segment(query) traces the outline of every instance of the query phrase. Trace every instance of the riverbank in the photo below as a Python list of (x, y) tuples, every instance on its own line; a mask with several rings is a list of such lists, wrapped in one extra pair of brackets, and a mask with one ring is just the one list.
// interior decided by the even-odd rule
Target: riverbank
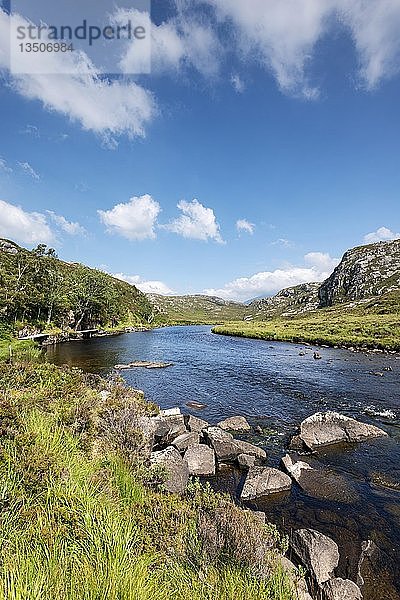
[[(183, 496), (168, 494), (163, 490), (164, 470), (150, 467), (148, 446), (140, 424), (158, 412), (158, 408), (144, 399), (143, 393), (124, 387), (121, 382), (85, 375), (79, 370), (26, 362), (16, 365), (0, 364), (0, 413), (1, 435), (0, 469), (3, 486), (2, 529), (3, 543), (0, 552), (3, 566), (0, 597), (32, 600), (38, 597), (68, 600), (103, 596), (105, 589), (108, 598), (155, 600), (191, 598), (205, 600), (217, 597), (222, 600), (291, 600), (294, 596), (287, 576), (280, 565), (281, 541), (274, 526), (263, 526), (251, 512), (240, 509), (224, 496), (193, 482)], [(219, 523), (216, 537), (210, 536), (209, 523)], [(264, 551), (254, 556), (254, 539)]]
[(377, 313), (363, 314), (355, 314), (338, 311), (334, 309), (328, 309), (293, 318), (276, 318), (265, 321), (237, 322), (216, 326), (211, 331), (216, 334), (231, 336), (244, 337), (263, 340), (313, 344), (319, 346), (325, 346), (363, 350), (378, 350), (396, 352), (400, 351), (400, 313), (381, 314)]

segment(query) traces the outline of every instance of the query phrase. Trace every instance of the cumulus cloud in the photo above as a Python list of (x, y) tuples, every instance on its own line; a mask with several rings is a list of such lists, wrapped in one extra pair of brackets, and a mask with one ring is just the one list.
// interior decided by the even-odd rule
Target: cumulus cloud
[(400, 238), (400, 233), (396, 233), (384, 226), (379, 228), (375, 231), (367, 234), (364, 237), (364, 242), (367, 244), (376, 243), (382, 241), (389, 241), (394, 240)]
[(216, 220), (213, 209), (205, 207), (195, 198), (191, 203), (183, 200), (179, 202), (177, 206), (182, 213), (179, 217), (162, 227), (185, 238), (207, 241), (209, 238), (219, 243), (224, 243), (220, 233), (220, 227)]
[(247, 220), (245, 219), (238, 219), (236, 223), (236, 228), (239, 233), (244, 232), (248, 233), (252, 235), (254, 233), (255, 225)]
[(0, 159), (0, 172), (3, 172), (8, 174), (13, 172), (13, 170), (7, 163), (5, 159), (1, 158)]
[(18, 164), (25, 173), (26, 173), (34, 179), (38, 181), (39, 179), (40, 181), (40, 176), (33, 168), (30, 164), (29, 162), (19, 162)]
[(208, 289), (203, 292), (208, 295), (217, 296), (229, 300), (235, 300), (244, 301), (254, 297), (263, 296), (270, 296), (275, 294), (282, 289), (303, 283), (323, 281), (330, 275), (333, 268), (338, 264), (339, 260), (332, 258), (327, 254), (316, 252), (305, 255), (304, 259), (306, 266), (289, 266), (286, 268), (269, 271), (260, 272), (248, 277), (244, 277), (236, 279), (226, 284), (222, 288), (216, 289)]
[(113, 276), (132, 285), (134, 285), (143, 292), (147, 294), (151, 294), (170, 295), (174, 293), (164, 282), (155, 280), (151, 281), (142, 280), (141, 276), (135, 275), (127, 275), (123, 273), (116, 273), (118, 274), (113, 274)]
[(69, 235), (82, 235), (86, 234), (86, 229), (77, 222), (73, 222), (69, 221), (62, 215), (58, 215), (52, 211), (46, 211), (50, 217), (59, 228), (63, 231)]
[(30, 213), (25, 211), (19, 206), (14, 205), (0, 199), (0, 237), (11, 239), (23, 243), (31, 244), (42, 243), (54, 243), (55, 237), (46, 220), (45, 215), (35, 212)]
[[(23, 97), (41, 102), (46, 109), (65, 115), (72, 121), (80, 124), (82, 128), (100, 135), (112, 144), (118, 136), (125, 135), (131, 138), (145, 135), (145, 128), (153, 119), (157, 112), (156, 106), (152, 93), (135, 83), (122, 80), (112, 81), (101, 77), (99, 72), (84, 52), (76, 53), (38, 53), (35, 59), (39, 73), (60, 73), (56, 75), (33, 74), (25, 75), (10, 75), (10, 86)], [(9, 16), (0, 8), (0, 69), (7, 70), (9, 65), (9, 27), (15, 29), (19, 26), (29, 24), (24, 18), (18, 15)], [(18, 72), (29, 72), (29, 67), (23, 62), (29, 60), (29, 54), (21, 53), (18, 57)]]
[(155, 229), (157, 218), (161, 210), (159, 203), (154, 200), (149, 194), (138, 197), (132, 197), (129, 202), (117, 204), (111, 209), (107, 211), (98, 210), (99, 217), (106, 227), (108, 232), (117, 234), (130, 240), (135, 240), (154, 239), (156, 236)]
[(216, 12), (217, 18), (233, 29), (233, 38), (243, 56), (247, 59), (261, 61), (274, 75), (281, 89), (285, 92), (299, 94), (309, 99), (318, 98), (318, 88), (310, 82), (310, 66), (315, 55), (318, 42), (337, 26), (346, 27), (353, 40), (360, 64), (359, 75), (367, 88), (373, 88), (384, 79), (390, 77), (399, 71), (400, 42), (398, 34), (400, 23), (400, 3), (396, 0), (314, 0), (203, 0)]

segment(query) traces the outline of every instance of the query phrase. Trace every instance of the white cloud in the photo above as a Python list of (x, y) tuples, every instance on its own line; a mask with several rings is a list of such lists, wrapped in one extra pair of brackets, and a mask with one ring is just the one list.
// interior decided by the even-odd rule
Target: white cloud
[(396, 233), (386, 227), (379, 227), (376, 231), (369, 233), (364, 236), (364, 240), (365, 244), (369, 244), (378, 242), (383, 241), (389, 241), (394, 240), (400, 238), (400, 233)]
[(39, 179), (40, 181), (40, 176), (33, 168), (28, 162), (19, 162), (18, 164), (21, 168), (24, 171), (34, 179), (38, 181)]
[(31, 244), (40, 243), (51, 243), (55, 240), (54, 235), (47, 223), (45, 215), (34, 212), (30, 213), (23, 210), (20, 206), (16, 206), (0, 199), (0, 236), (23, 243)]
[(238, 74), (233, 74), (231, 77), (231, 83), (237, 93), (243, 93), (245, 89), (245, 85), (244, 83)]
[(162, 227), (185, 238), (195, 239), (204, 241), (212, 239), (219, 243), (224, 243), (220, 233), (220, 227), (216, 220), (213, 209), (204, 206), (195, 199), (192, 202), (180, 201), (177, 206), (182, 213), (179, 217)]
[(106, 225), (108, 233), (116, 233), (130, 240), (143, 240), (149, 238), (156, 238), (155, 229), (157, 218), (161, 210), (159, 203), (154, 200), (149, 194), (138, 197), (132, 197), (128, 203), (122, 203), (118, 204), (108, 211), (97, 210), (101, 220)]
[(398, 33), (400, 26), (400, 2), (395, 0), (216, 0), (203, 0), (215, 10), (219, 20), (231, 25), (233, 29), (233, 40), (245, 59), (260, 61), (273, 73), (281, 89), (285, 92), (300, 94), (309, 99), (318, 98), (318, 89), (310, 83), (310, 67), (316, 52), (318, 42), (328, 33), (339, 26), (347, 28), (353, 40), (360, 64), (359, 75), (367, 88), (373, 88), (383, 80), (399, 72), (400, 40)]
[(38, 127), (37, 127), (33, 125), (27, 124), (24, 130), (21, 131), (22, 134), (33, 136), (33, 137), (38, 138), (40, 137), (40, 133)]
[[(23, 97), (33, 100), (39, 100), (47, 109), (67, 116), (71, 121), (79, 123), (83, 129), (99, 134), (111, 143), (115, 138), (124, 134), (131, 138), (145, 135), (145, 128), (153, 119), (157, 112), (155, 102), (151, 93), (136, 83), (122, 80), (112, 81), (100, 77), (99, 72), (84, 53), (72, 53), (63, 53), (62, 58), (59, 53), (38, 53), (36, 60), (43, 73), (61, 73), (57, 75), (10, 75), (10, 86)], [(9, 65), (9, 27), (15, 28), (28, 22), (18, 15), (10, 17), (0, 8), (0, 69), (7, 70)], [(24, 69), (24, 61), (29, 60), (29, 54), (21, 53), (20, 57), (19, 72), (29, 71), (29, 67)], [(67, 66), (70, 74), (64, 74)]]
[(226, 284), (222, 288), (216, 289), (208, 289), (203, 292), (208, 295), (221, 297), (225, 299), (244, 301), (254, 297), (263, 296), (270, 296), (275, 294), (282, 289), (303, 283), (323, 281), (331, 274), (332, 270), (338, 263), (338, 259), (333, 259), (327, 254), (316, 252), (305, 255), (304, 260), (307, 266), (291, 266), (273, 271), (260, 272), (248, 277), (239, 278)]
[(86, 234), (86, 229), (77, 222), (71, 222), (67, 220), (64, 216), (58, 215), (52, 211), (47, 211), (50, 217), (61, 229), (63, 231), (69, 235), (82, 235)]
[(12, 168), (8, 166), (7, 162), (2, 158), (0, 158), (0, 171), (1, 171), (8, 174), (13, 172), (13, 170)]
[(118, 274), (113, 274), (113, 276), (132, 285), (134, 285), (143, 292), (147, 294), (154, 294), (169, 295), (175, 293), (166, 284), (161, 281), (150, 281), (142, 280), (140, 276), (136, 275), (127, 275), (123, 273), (116, 273)]
[(248, 233), (252, 235), (254, 233), (255, 225), (247, 220), (245, 219), (238, 219), (236, 223), (236, 228), (239, 233), (244, 232)]
[(273, 246), (279, 246), (287, 248), (291, 248), (294, 247), (294, 242), (291, 241), (291, 240), (284, 238), (280, 238), (270, 243)]

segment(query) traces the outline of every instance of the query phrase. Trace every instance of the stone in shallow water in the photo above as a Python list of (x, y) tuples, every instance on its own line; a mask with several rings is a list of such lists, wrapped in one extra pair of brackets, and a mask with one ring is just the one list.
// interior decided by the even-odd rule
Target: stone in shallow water
[(164, 484), (165, 489), (170, 492), (178, 494), (184, 493), (189, 479), (189, 471), (187, 463), (181, 456), (177, 449), (169, 445), (165, 450), (151, 453), (151, 464), (163, 466), (167, 473), (167, 478)]
[(256, 467), (258, 466), (250, 468), (245, 481), (241, 495), (241, 500), (250, 500), (273, 494), (290, 490), (291, 486), (291, 479), (284, 473), (276, 469), (268, 467)]
[(265, 451), (261, 448), (245, 441), (239, 440), (235, 440), (235, 443), (239, 451), (239, 453), (248, 455), (253, 456), (259, 459), (266, 459), (267, 455)]
[(312, 449), (342, 442), (359, 442), (378, 437), (387, 436), (387, 433), (376, 427), (353, 419), (335, 412), (329, 411), (325, 413), (317, 413), (309, 417), (302, 422), (300, 426), (300, 437), (307, 446)]
[(350, 580), (344, 580), (340, 578), (333, 578), (322, 585), (323, 596), (324, 600), (362, 600), (362, 596), (361, 592), (359, 588), (355, 583)]
[(229, 431), (235, 431), (239, 432), (244, 431), (250, 431), (251, 427), (247, 421), (245, 417), (239, 416), (233, 416), (222, 421), (217, 424), (217, 426), (224, 430)]
[(326, 499), (339, 502), (350, 503), (357, 501), (358, 495), (344, 477), (321, 465), (315, 467), (303, 460), (298, 460), (287, 453), (282, 459), (282, 463), (285, 469), (306, 494), (318, 498)]
[(319, 585), (332, 578), (335, 569), (339, 563), (339, 552), (337, 544), (331, 539), (319, 532), (312, 529), (300, 529), (295, 531), (292, 535), (290, 543), (292, 549), (305, 567), (309, 569)]
[(205, 444), (192, 444), (187, 450), (184, 457), (188, 465), (190, 475), (201, 476), (210, 476), (215, 475), (216, 468), (215, 455), (214, 450)]

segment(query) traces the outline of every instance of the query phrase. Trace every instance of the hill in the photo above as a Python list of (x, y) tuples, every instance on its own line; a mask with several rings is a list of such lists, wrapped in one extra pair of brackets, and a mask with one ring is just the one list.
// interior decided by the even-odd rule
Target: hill
[(248, 305), (247, 312), (247, 319), (260, 319), (278, 316), (291, 316), (316, 309), (319, 305), (319, 301), (318, 292), (321, 284), (317, 283), (307, 283), (283, 289), (276, 296), (254, 300)]
[(0, 239), (0, 318), (3, 324), (12, 326), (17, 330), (27, 326), (40, 331), (46, 328), (54, 328), (79, 330), (95, 327), (114, 327), (119, 324), (136, 325), (148, 323), (153, 319), (153, 308), (146, 296), (135, 287), (98, 270), (76, 263), (69, 263), (59, 260), (53, 250), (41, 245), (31, 251), (27, 250), (8, 240)]
[(157, 320), (163, 322), (174, 324), (210, 324), (227, 321), (235, 321), (243, 319), (246, 311), (245, 305), (238, 303), (228, 301), (215, 297), (201, 295), (173, 296), (164, 296), (152, 294), (148, 296), (149, 300), (153, 303)]

